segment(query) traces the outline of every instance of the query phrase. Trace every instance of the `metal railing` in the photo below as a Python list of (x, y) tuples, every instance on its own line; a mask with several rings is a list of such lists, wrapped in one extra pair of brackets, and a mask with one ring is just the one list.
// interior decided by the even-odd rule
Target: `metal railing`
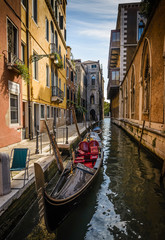
[(55, 43), (50, 43), (49, 48), (50, 46), (50, 54), (57, 53), (58, 53), (58, 49)]
[(24, 64), (23, 61), (20, 60), (16, 55), (11, 52), (8, 52), (8, 64), (15, 65), (18, 63)]
[(56, 86), (52, 86), (52, 96), (55, 96), (61, 98), (63, 101), (64, 97), (64, 93), (61, 89)]

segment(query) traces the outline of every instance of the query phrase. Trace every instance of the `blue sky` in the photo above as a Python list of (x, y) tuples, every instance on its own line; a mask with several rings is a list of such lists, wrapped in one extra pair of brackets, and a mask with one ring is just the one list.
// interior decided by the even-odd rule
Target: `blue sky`
[(109, 47), (110, 37), (110, 31), (116, 28), (116, 23), (119, 3), (141, 2), (137, 0), (78, 0), (68, 0), (67, 9), (67, 43), (72, 49), (72, 53), (75, 59), (81, 59), (82, 61), (91, 60), (95, 61), (99, 60), (103, 67), (103, 74), (105, 81), (104, 89), (105, 101), (107, 96), (107, 85), (108, 81), (107, 74), (107, 68)]

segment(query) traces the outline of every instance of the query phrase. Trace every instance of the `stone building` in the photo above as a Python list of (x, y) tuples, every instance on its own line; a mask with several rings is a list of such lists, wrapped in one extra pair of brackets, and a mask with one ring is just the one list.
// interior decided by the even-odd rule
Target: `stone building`
[(0, 118), (0, 147), (1, 147), (21, 141), (21, 130), (23, 121), (22, 116), (22, 79), (20, 75), (17, 66), (17, 62), (21, 63), (21, 20), (21, 0), (17, 1), (0, 1), (0, 7), (1, 11), (0, 18), (0, 31), (1, 35), (0, 48), (0, 101), (1, 105)]
[[(54, 124), (57, 127), (66, 123), (66, 118), (66, 4), (67, 4), (66, 0), (59, 1), (59, 0), (52, 1), (44, 0), (36, 1), (38, 0), (34, 0), (30, 1), (22, 1), (22, 20), (23, 22), (21, 38), (22, 36), (22, 47), (27, 54), (27, 64), (29, 68), (30, 76), (30, 80), (28, 84), (23, 86), (23, 96), (24, 124), (23, 128), (28, 129), (29, 135), (34, 136), (37, 130), (41, 131), (43, 120), (47, 120), (50, 125)], [(29, 111), (26, 110), (29, 106)]]
[(122, 127), (137, 140), (140, 140), (142, 125), (144, 128), (142, 139), (142, 144), (165, 161), (165, 66), (165, 17), (164, 13), (165, 9), (165, 0), (160, 0), (156, 2), (155, 7), (148, 20), (146, 26), (140, 39), (133, 57), (120, 87), (121, 99), (120, 103), (121, 113), (120, 118), (114, 118), (113, 121)]
[[(87, 109), (87, 73), (85, 68), (83, 64), (80, 59), (76, 59), (78, 60), (74, 60), (75, 64), (76, 72), (76, 77), (75, 81), (77, 82), (77, 88), (76, 92), (77, 100), (77, 104), (82, 107), (86, 109)], [(78, 121), (82, 121), (83, 118), (81, 113), (77, 114)]]
[(111, 31), (110, 45), (109, 49), (108, 68), (108, 77), (109, 79), (107, 91), (107, 96), (111, 101), (111, 116), (117, 118), (119, 117), (119, 111), (120, 113), (119, 104), (119, 87), (125, 75), (134, 53), (138, 42), (143, 31), (146, 21), (146, 19), (139, 15), (139, 11), (140, 3), (127, 3), (125, 4), (119, 4), (118, 9), (118, 14), (117, 18), (116, 29)]
[(73, 122), (72, 112), (70, 106), (71, 108), (71, 105), (77, 102), (77, 88), (76, 75), (75, 64), (71, 57), (71, 49), (68, 45), (67, 47), (66, 64), (66, 79), (67, 97), (67, 114), (66, 118), (67, 124), (72, 124)]
[(86, 70), (87, 76), (87, 120), (94, 120), (98, 121), (102, 119), (103, 119), (103, 115), (104, 97), (104, 80), (102, 74), (102, 70), (99, 61), (84, 61), (83, 64)]

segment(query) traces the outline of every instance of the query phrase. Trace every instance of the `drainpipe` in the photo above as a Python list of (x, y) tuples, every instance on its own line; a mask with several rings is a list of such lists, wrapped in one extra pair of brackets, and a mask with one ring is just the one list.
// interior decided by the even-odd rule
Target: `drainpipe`
[[(29, 0), (27, 0), (26, 13), (26, 36), (27, 52), (27, 66), (29, 70)], [(29, 81), (27, 84), (27, 89), (28, 105), (28, 117), (29, 133), (29, 139), (31, 139), (31, 113), (30, 98), (30, 78)]]

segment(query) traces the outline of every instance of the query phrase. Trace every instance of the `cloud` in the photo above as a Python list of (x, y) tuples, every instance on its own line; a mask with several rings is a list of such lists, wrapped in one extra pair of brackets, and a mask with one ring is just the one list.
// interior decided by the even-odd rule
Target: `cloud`
[(81, 61), (92, 60), (100, 60), (100, 63), (103, 64), (103, 71), (105, 82), (105, 99), (106, 97), (107, 91), (106, 89), (108, 80), (107, 77), (107, 69), (109, 49), (110, 35), (111, 30), (115, 29), (116, 25), (117, 16), (118, 10), (118, 4), (126, 3), (131, 2), (138, 2), (138, 0), (71, 0), (68, 1), (67, 10), (67, 44), (72, 48), (72, 52), (75, 58), (83, 59)]

